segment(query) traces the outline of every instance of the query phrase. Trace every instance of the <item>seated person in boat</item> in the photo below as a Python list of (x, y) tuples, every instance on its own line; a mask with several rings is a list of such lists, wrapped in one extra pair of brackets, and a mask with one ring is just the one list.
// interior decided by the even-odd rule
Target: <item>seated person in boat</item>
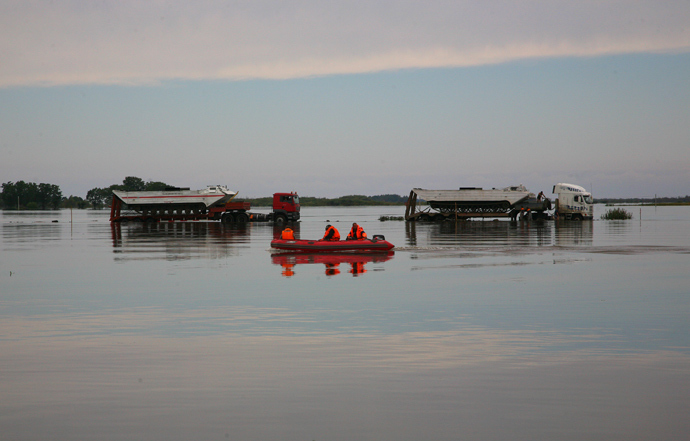
[(281, 232), (281, 234), (280, 238), (283, 240), (295, 240), (294, 234), (293, 230), (288, 227)]
[(358, 223), (353, 223), (352, 226), (351, 230), (348, 235), (346, 239), (347, 240), (362, 240), (367, 238), (367, 236), (362, 227), (357, 224)]
[(331, 225), (330, 224), (326, 226), (325, 231), (326, 231), (324, 237), (320, 240), (327, 241), (339, 241), (340, 239), (340, 235), (337, 229)]

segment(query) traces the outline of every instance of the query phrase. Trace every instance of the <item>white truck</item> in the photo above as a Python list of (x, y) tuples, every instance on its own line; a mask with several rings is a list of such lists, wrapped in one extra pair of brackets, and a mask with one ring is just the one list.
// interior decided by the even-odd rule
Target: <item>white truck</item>
[(583, 187), (576, 185), (565, 183), (554, 184), (552, 193), (556, 195), (554, 218), (558, 219), (579, 220), (577, 221), (593, 219), (593, 199), (591, 193), (586, 191)]

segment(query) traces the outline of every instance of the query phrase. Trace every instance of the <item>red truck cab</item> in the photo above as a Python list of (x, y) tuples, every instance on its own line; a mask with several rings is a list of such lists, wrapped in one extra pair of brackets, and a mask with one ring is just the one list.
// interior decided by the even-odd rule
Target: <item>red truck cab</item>
[(273, 213), (276, 222), (297, 221), (300, 217), (300, 211), (299, 196), (293, 192), (291, 193), (274, 193), (273, 198)]

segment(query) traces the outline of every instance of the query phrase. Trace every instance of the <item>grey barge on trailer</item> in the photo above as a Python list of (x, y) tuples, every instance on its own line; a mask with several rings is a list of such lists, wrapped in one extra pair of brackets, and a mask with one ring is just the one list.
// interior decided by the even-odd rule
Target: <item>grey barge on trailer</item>
[[(545, 217), (544, 212), (552, 207), (548, 198), (538, 199), (523, 186), (519, 185), (498, 189), (485, 190), (477, 187), (462, 187), (457, 190), (432, 190), (417, 188), (411, 190), (406, 206), (405, 219), (409, 221), (429, 221), (478, 218), (492, 218), (507, 217), (516, 218), (520, 213), (528, 211), (535, 217)], [(421, 205), (422, 201), (426, 202), (429, 206)]]

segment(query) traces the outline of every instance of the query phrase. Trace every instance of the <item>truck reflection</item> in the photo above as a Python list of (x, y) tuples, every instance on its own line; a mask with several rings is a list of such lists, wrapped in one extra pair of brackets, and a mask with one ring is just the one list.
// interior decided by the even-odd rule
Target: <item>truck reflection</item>
[(154, 260), (158, 259), (171, 260), (189, 259), (205, 257), (214, 259), (237, 255), (239, 248), (249, 243), (252, 224), (223, 224), (219, 222), (165, 222), (155, 223), (131, 222), (124, 224), (114, 222), (110, 224), (113, 250), (118, 261), (135, 260)]
[(273, 264), (282, 266), (282, 275), (285, 277), (292, 277), (295, 273), (295, 266), (305, 264), (323, 264), (325, 268), (325, 275), (330, 277), (341, 273), (341, 264), (346, 264), (347, 272), (354, 277), (356, 277), (367, 272), (365, 265), (371, 262), (378, 263), (387, 261), (393, 258), (394, 252), (390, 251), (385, 253), (300, 253), (289, 252), (273, 254), (271, 258)]
[(412, 247), (438, 246), (443, 247), (483, 248), (495, 246), (516, 248), (557, 246), (562, 247), (574, 247), (591, 246), (593, 242), (593, 222), (565, 221), (546, 221), (538, 220), (529, 222), (495, 221), (479, 221), (435, 222), (431, 223), (409, 222), (405, 223), (406, 245)]

